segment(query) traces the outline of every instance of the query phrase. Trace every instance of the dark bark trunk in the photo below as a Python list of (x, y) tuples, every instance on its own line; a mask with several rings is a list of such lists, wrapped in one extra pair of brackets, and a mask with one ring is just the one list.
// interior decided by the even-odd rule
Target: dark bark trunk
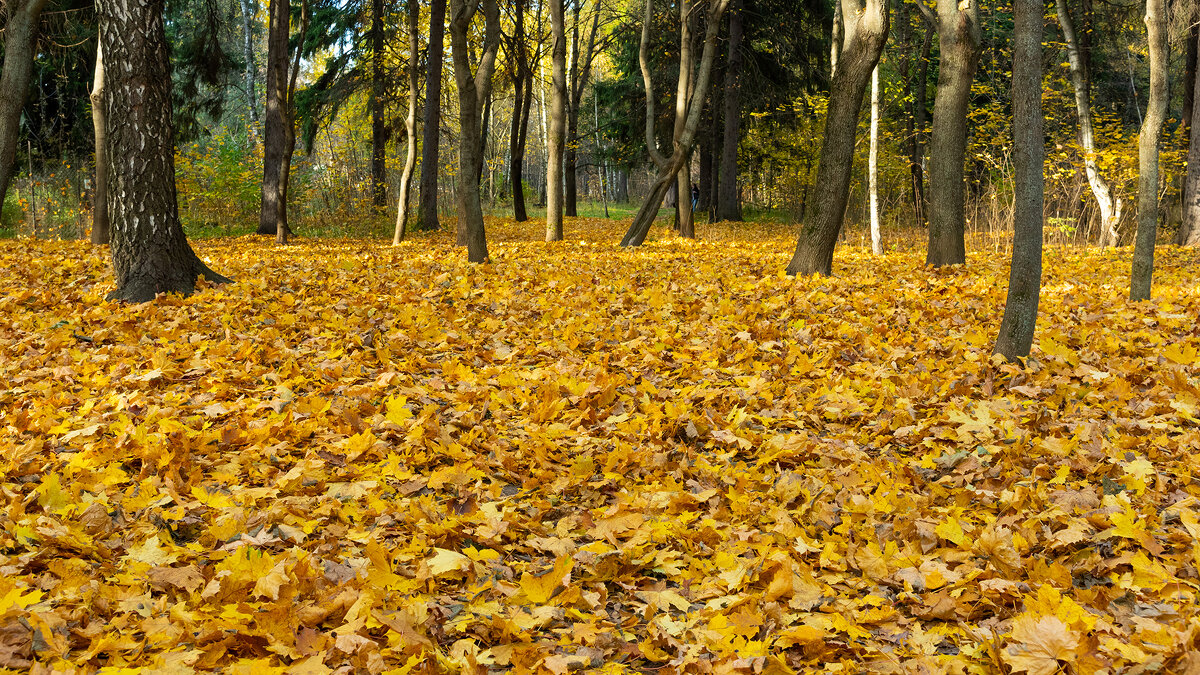
[(34, 60), (34, 46), (40, 14), (47, 0), (23, 0), (10, 5), (12, 12), (4, 29), (4, 60), (0, 80), (0, 204), (2, 204), (15, 170), (21, 112), (27, 96)]
[(566, 112), (568, 101), (566, 74), (566, 48), (564, 0), (550, 0), (552, 31), (552, 55), (551, 102), (548, 116), (546, 193), (547, 197), (547, 215), (545, 241), (561, 241), (563, 237), (564, 196), (563, 190)]
[(592, 17), (592, 24), (586, 38), (582, 54), (580, 50), (580, 16), (583, 0), (574, 0), (574, 22), (572, 34), (573, 57), (569, 77), (569, 97), (566, 113), (566, 132), (564, 146), (564, 211), (566, 216), (577, 217), (577, 171), (579, 139), (579, 115), (585, 89), (589, 80), (596, 51), (596, 40), (599, 26), (600, 10), (600, 2), (596, 3)]
[(1167, 61), (1166, 0), (1146, 0), (1144, 21), (1147, 29), (1150, 74), (1148, 106), (1139, 137), (1139, 198), (1138, 223), (1132, 265), (1130, 299), (1134, 301), (1151, 299), (1151, 292), (1158, 213), (1158, 184), (1159, 144), (1162, 127), (1166, 117), (1168, 96), (1166, 71)]
[(186, 239), (179, 220), (175, 185), (173, 132), (171, 125), (171, 74), (163, 21), (163, 0), (101, 0), (97, 4), (101, 48), (108, 63), (119, 64), (108, 71), (104, 99), (109, 149), (111, 186), (109, 207), (112, 223), (111, 249), (117, 286), (107, 299), (139, 303), (154, 299), (157, 293), (192, 294), (198, 275), (220, 284), (230, 280), (210, 270), (194, 253)]
[(1012, 89), (1014, 148), (1014, 239), (1008, 291), (1004, 314), (994, 351), (1011, 361), (1026, 358), (1030, 351), (1038, 311), (1041, 277), (1044, 190), (1043, 167), (1044, 147), (1041, 93), (1042, 32), (1045, 6), (1042, 0), (1014, 0), (1013, 62)]
[(441, 116), (442, 78), (446, 0), (432, 0), (430, 4), (430, 23), (426, 78), (426, 95), (423, 116), (421, 175), (419, 187), (419, 202), (417, 216), (418, 228), (426, 232), (439, 229), (437, 198), (437, 187), (439, 171), (439, 151)]
[(388, 135), (385, 119), (384, 44), (384, 0), (372, 0), (371, 45), (371, 72), (372, 84), (369, 104), (372, 123), (372, 150), (371, 165), (372, 203), (378, 208), (382, 208), (386, 203), (386, 146)]
[(528, 218), (525, 202), (522, 176), (525, 135), (528, 125), (529, 108), (532, 102), (532, 74), (530, 67), (524, 29), (524, 16), (525, 0), (513, 0), (514, 10), (514, 36), (510, 51), (515, 57), (514, 82), (514, 105), (510, 135), (510, 181), (512, 188), (514, 218), (516, 222), (525, 222)]
[(713, 123), (710, 105), (706, 105), (705, 119), (697, 139), (698, 161), (698, 195), (696, 209), (707, 211), (713, 191), (713, 173), (714, 165), (712, 149)]
[[(1185, 152), (1188, 152), (1193, 144), (1192, 123), (1196, 89), (1197, 57), (1200, 52), (1200, 23), (1195, 23), (1196, 17), (1194, 13), (1190, 16), (1193, 20), (1187, 40), (1181, 118), (1184, 129)], [(1189, 234), (1186, 224), (1186, 213), (1189, 200), (1189, 182), (1185, 176), (1180, 187), (1180, 196), (1181, 210), (1185, 213), (1173, 242), (1178, 245), (1184, 245)], [(1189, 155), (1188, 166), (1192, 166), (1192, 160)]]
[(925, 126), (928, 118), (927, 99), (928, 75), (934, 30), (933, 25), (927, 25), (917, 66), (917, 82), (914, 95), (914, 116), (915, 132), (912, 138), (910, 161), (910, 169), (916, 214), (917, 225), (924, 227), (927, 223), (928, 204), (925, 188), (924, 167), (925, 145)]
[[(1192, 134), (1189, 142), (1184, 191), (1183, 216), (1177, 240), (1177, 244), (1195, 247), (1200, 245), (1200, 143), (1197, 138), (1200, 134)], [(1200, 96), (1193, 96), (1192, 120), (1200, 119)], [(1200, 67), (1198, 68), (1193, 81), (1195, 87), (1200, 88)], [(1197, 36), (1197, 45), (1200, 46), (1200, 36)]]
[(743, 221), (737, 182), (738, 172), (737, 151), (740, 133), (740, 100), (741, 78), (744, 62), (741, 46), (744, 34), (744, 0), (734, 0), (730, 15), (728, 67), (725, 76), (725, 88), (723, 105), (724, 129), (720, 168), (716, 216), (718, 221)]
[(269, 0), (268, 48), (265, 90), (264, 132), (264, 170), (261, 194), (260, 224), (256, 232), (261, 235), (275, 235), (280, 228), (287, 232), (286, 187), (286, 176), (285, 169), (291, 150), (289, 139), (292, 135), (288, 118), (287, 93), (289, 63), (288, 40), (290, 29), (290, 10), (288, 0)]
[(98, 44), (93, 88), (90, 97), (92, 112), (94, 136), (95, 171), (95, 181), (93, 201), (93, 220), (90, 241), (95, 244), (108, 244), (110, 240), (110, 223), (108, 214), (109, 174), (106, 132), (106, 123), (104, 112), (105, 71), (102, 45)]
[(813, 199), (802, 225), (794, 255), (787, 268), (788, 275), (831, 275), (834, 250), (843, 224), (848, 193), (858, 119), (866, 89), (880, 57), (889, 27), (886, 0), (843, 0), (845, 41), (833, 80)]
[(967, 136), (967, 117), (972, 82), (980, 55), (980, 30), (978, 0), (965, 0), (957, 3), (945, 2), (938, 4), (938, 29), (941, 51), (930, 148), (930, 184), (929, 233), (926, 263), (935, 267), (965, 263), (965, 203), (964, 170)]
[(399, 244), (404, 238), (407, 229), (411, 181), (416, 162), (416, 118), (419, 81), (418, 55), (419, 51), (419, 0), (407, 0), (407, 22), (409, 31), (408, 88), (408, 105), (405, 126), (407, 148), (405, 161), (398, 189), (398, 202), (397, 219), (394, 234), (393, 245)]

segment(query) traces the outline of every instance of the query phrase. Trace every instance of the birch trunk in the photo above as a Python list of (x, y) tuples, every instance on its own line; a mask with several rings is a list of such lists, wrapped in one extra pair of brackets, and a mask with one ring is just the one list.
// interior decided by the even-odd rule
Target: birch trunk
[(870, 139), (868, 166), (869, 191), (870, 230), (872, 249), (874, 255), (882, 255), (880, 212), (878, 193), (878, 132), (880, 113), (880, 100), (879, 69), (877, 65), (872, 73), (871, 88), (871, 106)]
[(409, 200), (411, 183), (416, 163), (416, 120), (419, 79), (419, 0), (407, 0), (407, 15), (409, 32), (408, 97), (408, 108), (405, 123), (407, 149), (406, 158), (398, 188), (398, 204), (397, 217), (393, 241), (393, 245), (399, 244), (404, 239), (408, 222)]

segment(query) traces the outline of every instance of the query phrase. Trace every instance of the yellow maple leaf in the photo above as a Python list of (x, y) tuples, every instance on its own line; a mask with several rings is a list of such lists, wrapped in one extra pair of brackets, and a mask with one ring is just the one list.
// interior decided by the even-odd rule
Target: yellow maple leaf
[(532, 603), (541, 605), (546, 603), (566, 586), (570, 584), (570, 572), (574, 563), (571, 558), (563, 556), (558, 558), (552, 568), (540, 574), (523, 573), (520, 580), (520, 586), (525, 595)]
[(1054, 616), (1036, 616), (1025, 614), (1013, 621), (1013, 628), (1006, 647), (1001, 653), (1001, 657), (1012, 669), (1014, 673), (1025, 672), (1031, 675), (1053, 675), (1061, 670), (1062, 662), (1070, 663), (1075, 659), (1080, 637), (1078, 633), (1072, 630), (1061, 620)]

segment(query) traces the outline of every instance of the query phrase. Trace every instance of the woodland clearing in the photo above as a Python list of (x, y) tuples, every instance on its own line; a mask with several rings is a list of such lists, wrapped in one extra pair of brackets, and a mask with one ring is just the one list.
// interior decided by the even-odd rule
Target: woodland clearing
[(775, 225), (698, 226), (698, 242), (664, 232), (636, 251), (617, 248), (622, 224), (568, 218), (566, 243), (543, 244), (539, 225), (489, 221), (490, 264), (472, 266), (446, 233), (389, 247), (379, 241), (316, 239), (279, 248), (250, 236), (197, 242), (197, 253), (238, 283), (136, 305), (106, 303), (113, 281), (106, 249), (79, 242), (0, 241), (0, 401), (4, 430), (0, 437), (0, 670), (43, 672), (549, 672), (1028, 672), (1200, 672), (1200, 486), (1196, 482), (1200, 388), (1200, 253), (1166, 245), (1157, 252), (1153, 301), (1127, 302), (1130, 249), (1048, 247), (1035, 349), (1026, 366), (1008, 364), (990, 354), (1006, 298), (1007, 250), (971, 251), (967, 267), (926, 268), (918, 246), (876, 257), (860, 246), (839, 248), (832, 278), (783, 276), (795, 233)]

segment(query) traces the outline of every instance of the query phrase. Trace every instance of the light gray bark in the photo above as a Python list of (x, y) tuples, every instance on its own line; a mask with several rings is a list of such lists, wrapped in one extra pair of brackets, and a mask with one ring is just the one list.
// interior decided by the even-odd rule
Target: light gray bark
[(256, 134), (258, 130), (258, 101), (256, 92), (255, 61), (255, 53), (253, 43), (254, 0), (239, 0), (243, 23), (243, 57), (245, 62), (244, 77), (247, 101), (247, 106), (252, 133)]
[(1167, 62), (1166, 0), (1146, 0), (1144, 22), (1147, 29), (1150, 73), (1149, 98), (1147, 110), (1139, 136), (1139, 195), (1138, 224), (1132, 264), (1130, 299), (1134, 301), (1150, 299), (1151, 293), (1158, 212), (1158, 195), (1159, 143), (1166, 113), (1168, 95), (1166, 74)]
[(407, 151), (398, 190), (398, 206), (393, 245), (399, 244), (404, 238), (408, 222), (410, 189), (416, 162), (416, 119), (419, 78), (419, 0), (407, 0), (407, 15), (409, 32), (408, 93), (408, 107), (405, 124)]
[(566, 51), (564, 0), (550, 0), (550, 9), (552, 28), (552, 60), (551, 97), (548, 115), (547, 158), (547, 216), (545, 241), (561, 241), (564, 235), (563, 224), (565, 197), (563, 190), (567, 94), (566, 73)]
[(882, 255), (882, 248), (878, 180), (878, 133), (880, 114), (880, 94), (879, 71), (878, 64), (872, 73), (871, 86), (871, 102), (870, 141), (868, 165), (870, 232), (873, 255)]
[(109, 191), (107, 146), (103, 100), (105, 88), (105, 75), (102, 44), (98, 43), (93, 86), (90, 96), (94, 134), (95, 180), (93, 202), (93, 221), (90, 239), (93, 244), (108, 244), (110, 239), (110, 226), (108, 212), (108, 195)]

